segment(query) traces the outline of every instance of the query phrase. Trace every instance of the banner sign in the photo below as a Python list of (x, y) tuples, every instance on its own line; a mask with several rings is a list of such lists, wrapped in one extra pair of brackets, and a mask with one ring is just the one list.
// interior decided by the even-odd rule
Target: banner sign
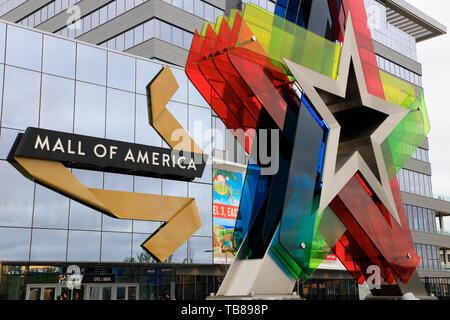
[(14, 157), (23, 157), (62, 162), (66, 167), (117, 173), (130, 174), (140, 176), (182, 180), (189, 181), (202, 176), (207, 160), (205, 155), (176, 150), (92, 137), (29, 127), (24, 134), (19, 135), (7, 160), (14, 161)]
[(233, 233), (239, 208), (243, 182), (242, 174), (224, 170), (214, 169), (213, 176), (213, 223), (214, 263), (230, 263), (234, 258), (233, 252), (234, 250)]

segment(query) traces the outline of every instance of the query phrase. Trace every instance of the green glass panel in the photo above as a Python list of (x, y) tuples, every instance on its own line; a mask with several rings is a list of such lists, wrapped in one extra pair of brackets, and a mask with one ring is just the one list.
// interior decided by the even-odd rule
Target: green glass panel
[[(264, 55), (268, 57), (276, 63), (285, 66), (281, 58), (285, 58), (313, 70), (336, 79), (341, 50), (341, 46), (317, 35), (293, 23), (250, 3), (246, 5), (243, 16), (243, 20), (251, 31), (261, 47), (265, 51)], [(246, 31), (238, 36), (238, 46), (244, 46), (250, 50), (259, 50), (254, 46), (248, 46), (249, 39)], [(260, 50), (258, 53), (263, 54)]]
[(423, 92), (417, 98), (413, 85), (384, 72), (380, 70), (380, 74), (386, 99), (386, 100), (409, 110), (410, 111), (391, 133), (382, 145), (383, 156), (387, 166), (389, 179), (392, 180), (399, 171), (426, 137), (431, 129), (426, 106), (424, 101)]

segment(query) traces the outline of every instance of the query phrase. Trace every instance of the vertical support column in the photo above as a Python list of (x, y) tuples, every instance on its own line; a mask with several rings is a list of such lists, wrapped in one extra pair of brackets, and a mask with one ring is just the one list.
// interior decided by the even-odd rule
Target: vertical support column
[(449, 262), (448, 259), (448, 252), (446, 248), (443, 248), (443, 251), (444, 259), (445, 266), (446, 268)]
[(445, 230), (444, 229), (444, 223), (442, 214), (439, 214), (439, 226), (441, 231)]

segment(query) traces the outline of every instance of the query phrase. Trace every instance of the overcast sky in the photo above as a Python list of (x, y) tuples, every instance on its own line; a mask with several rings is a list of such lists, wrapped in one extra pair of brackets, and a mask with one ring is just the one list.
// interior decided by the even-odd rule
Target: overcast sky
[[(418, 43), (418, 60), (423, 66), (423, 81), (425, 100), (428, 110), (431, 124), (430, 143), (430, 157), (432, 168), (432, 173), (433, 193), (438, 194), (442, 194), (450, 197), (450, 35), (445, 35)], [(413, 5), (450, 29), (450, 0), (407, 0)]]

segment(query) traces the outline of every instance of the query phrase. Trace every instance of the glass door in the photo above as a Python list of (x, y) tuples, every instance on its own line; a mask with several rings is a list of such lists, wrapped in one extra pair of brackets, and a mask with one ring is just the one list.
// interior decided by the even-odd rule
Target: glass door
[(116, 296), (116, 300), (137, 300), (137, 286), (135, 285), (117, 285)]
[(44, 285), (28, 285), (27, 288), (26, 296), (26, 300), (55, 300), (56, 298), (57, 285), (48, 285), (42, 284)]
[(113, 285), (102, 285), (90, 284), (85, 286), (87, 287), (86, 294), (86, 300), (112, 300), (113, 296)]

